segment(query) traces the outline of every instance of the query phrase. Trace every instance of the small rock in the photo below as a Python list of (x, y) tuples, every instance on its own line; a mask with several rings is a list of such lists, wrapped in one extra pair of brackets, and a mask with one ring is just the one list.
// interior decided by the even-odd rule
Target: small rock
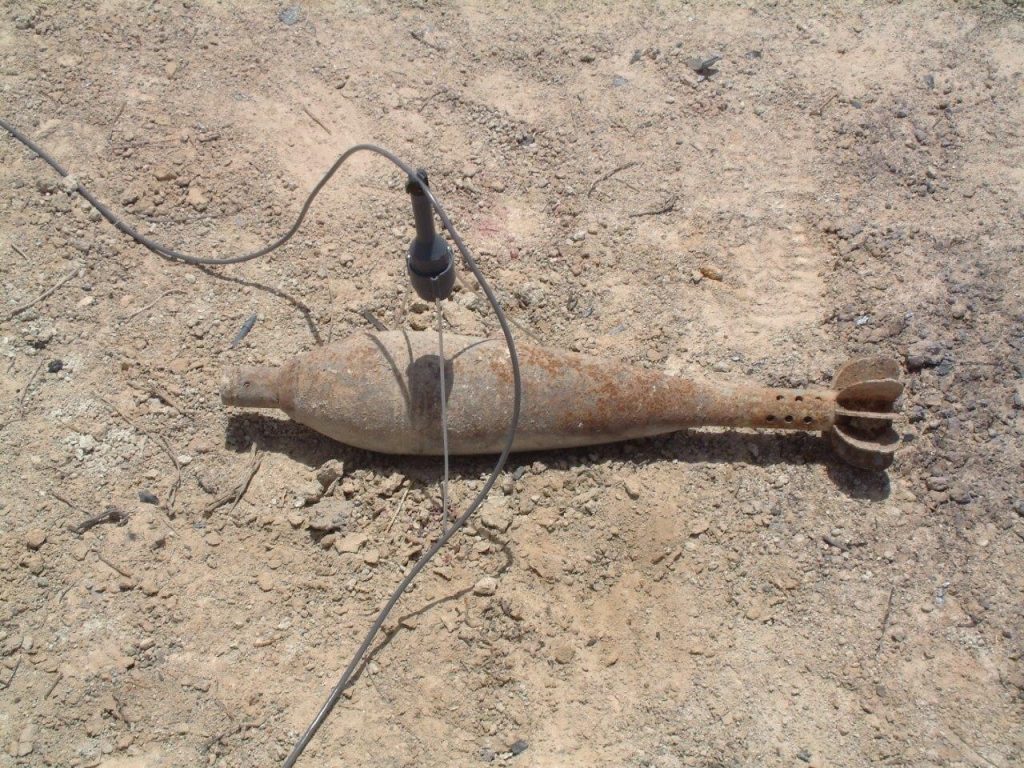
[(97, 713), (96, 713), (86, 721), (84, 728), (86, 735), (90, 737), (97, 737), (104, 731), (104, 723), (102, 717)]
[(36, 734), (36, 727), (33, 725), (27, 725), (22, 729), (16, 742), (12, 744), (11, 755), (18, 757), (24, 757), (32, 753), (34, 749), (34, 741)]
[(944, 350), (941, 342), (926, 339), (911, 344), (907, 349), (905, 355), (908, 371), (918, 371), (924, 368), (938, 366), (944, 360)]
[(173, 78), (177, 71), (179, 66), (177, 62), (168, 62), (165, 66), (165, 73), (167, 78)]
[(949, 487), (949, 481), (947, 477), (941, 476), (932, 476), (926, 479), (926, 486), (929, 490), (937, 492), (945, 492)]
[(624, 481), (623, 486), (626, 493), (631, 499), (638, 499), (640, 495), (640, 485), (635, 479), (629, 478)]
[(556, 662), (563, 665), (571, 662), (575, 656), (575, 649), (568, 643), (560, 643), (553, 648), (553, 657)]
[(498, 585), (497, 579), (490, 576), (485, 576), (477, 581), (473, 588), (473, 594), (480, 596), (491, 596), (496, 593)]
[(506, 187), (505, 183), (499, 180), (492, 180), (487, 186), (493, 191), (497, 193), (501, 193), (505, 191)]
[(325, 490), (333, 483), (344, 475), (344, 463), (338, 459), (333, 459), (326, 462), (317, 469), (316, 474), (317, 480)]
[(203, 211), (207, 208), (209, 201), (202, 189), (196, 185), (192, 185), (189, 190), (186, 196), (186, 202), (192, 207), (198, 211)]
[(339, 553), (350, 554), (356, 553), (368, 539), (367, 535), (363, 533), (352, 533), (336, 540), (335, 544), (335, 548)]
[(691, 525), (689, 535), (692, 537), (696, 537), (706, 532), (710, 526), (710, 522), (707, 518), (699, 517)]
[(207, 545), (213, 547), (221, 546), (220, 545), (222, 542), (221, 536), (215, 532), (211, 532), (206, 535), (204, 539)]
[(399, 473), (392, 473), (385, 481), (378, 493), (382, 497), (387, 498), (393, 496), (402, 487), (405, 482), (405, 477)]
[(949, 493), (950, 499), (959, 504), (968, 504), (971, 500), (971, 494), (967, 487), (962, 485), (957, 484), (950, 487)]
[(704, 264), (699, 267), (700, 274), (709, 280), (721, 282), (724, 278), (724, 273), (722, 269), (716, 265), (710, 264)]
[(139, 586), (143, 593), (147, 596), (155, 596), (159, 593), (160, 588), (153, 576), (149, 575), (144, 577)]
[(351, 502), (333, 497), (324, 499), (314, 507), (309, 522), (309, 528), (316, 531), (321, 531), (329, 533), (344, 529), (351, 514)]
[(153, 505), (158, 505), (159, 503), (158, 497), (152, 493), (146, 490), (139, 490), (138, 495), (140, 502)]
[(301, 9), (299, 5), (292, 5), (280, 11), (277, 19), (287, 26), (291, 26), (297, 23), (301, 18)]
[(798, 575), (794, 570), (787, 568), (779, 568), (772, 573), (770, 579), (773, 584), (778, 588), (782, 590), (789, 591), (796, 589), (800, 584), (800, 579)]
[(514, 757), (524, 752), (528, 747), (528, 742), (522, 739), (517, 739), (509, 745), (508, 750)]
[(52, 374), (57, 373), (64, 368), (64, 362), (60, 359), (55, 359), (50, 361), (47, 367), (47, 371)]
[(40, 549), (47, 540), (47, 535), (42, 529), (34, 528), (28, 531), (25, 536), (25, 543), (28, 548), (34, 551)]
[(177, 173), (172, 169), (165, 166), (158, 166), (154, 171), (154, 177), (159, 181), (169, 181), (173, 180), (177, 177)]
[(381, 555), (378, 549), (370, 549), (363, 553), (363, 562), (369, 565), (376, 565), (379, 563)]
[(499, 507), (489, 506), (480, 514), (480, 521), (484, 527), (500, 532), (505, 532), (511, 525), (513, 517), (512, 513), (505, 507)]
[(274, 574), (270, 572), (262, 572), (257, 578), (257, 585), (259, 589), (265, 592), (269, 592), (274, 589), (276, 580)]

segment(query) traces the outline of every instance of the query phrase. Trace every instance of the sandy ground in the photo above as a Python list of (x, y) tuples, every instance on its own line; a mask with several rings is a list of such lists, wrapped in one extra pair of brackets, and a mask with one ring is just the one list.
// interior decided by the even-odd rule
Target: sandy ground
[[(904, 444), (888, 474), (866, 475), (842, 465), (818, 435), (699, 432), (588, 450), (514, 457), (481, 518), (455, 540), (401, 602), (389, 634), (300, 764), (328, 766), (1018, 766), (1024, 764), (1024, 448), (1024, 216), (1024, 22), (1011, 4), (862, 3), (824, 11), (815, 3), (539, 5), (387, 3), (143, 2), (1, 3), (0, 112), (42, 143), (103, 199), (159, 240), (204, 255), (232, 255), (284, 231), (321, 171), (349, 144), (372, 139), (431, 171), (433, 183), (525, 337), (668, 371), (787, 386), (825, 385), (849, 356), (890, 353), (906, 367)], [(0, 136), (0, 766), (276, 766), (311, 718), (408, 562), (437, 534), (439, 461), (380, 456), (344, 447), (280, 418), (248, 416), (220, 406), (216, 382), (227, 364), (273, 362), (368, 327), (365, 309), (390, 328), (423, 326), (402, 269), (411, 227), (401, 176), (379, 158), (359, 157), (329, 185), (297, 239), (265, 260), (213, 270), (166, 263), (116, 232), (21, 146)], [(497, 329), (471, 279), (444, 308), (450, 329), (475, 335)], [(463, 506), (489, 470), (489, 459), (455, 460), (454, 499)], [(240, 503), (210, 508), (249, 474), (253, 445), (259, 467)], [(332, 458), (345, 464), (340, 481), (324, 496), (315, 472)], [(112, 507), (126, 517), (77, 532), (71, 527)], [(236, 349), (230, 341), (254, 312), (257, 324)], [(483, 576), (497, 578), (494, 595), (473, 592)], [(14, 317), (12, 313), (67, 277), (62, 286)], [(706, 78), (692, 63), (721, 54)]]

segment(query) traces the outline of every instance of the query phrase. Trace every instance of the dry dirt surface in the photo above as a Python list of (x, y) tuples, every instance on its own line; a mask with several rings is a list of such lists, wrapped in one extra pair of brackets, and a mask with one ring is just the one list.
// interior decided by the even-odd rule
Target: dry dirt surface
[[(1024, 141), (1024, 20), (1014, 5), (934, 2), (647, 4), (392, 3), (108, 2), (1, 4), (0, 113), (53, 152), (83, 184), (155, 239), (203, 256), (230, 256), (286, 230), (319, 174), (351, 143), (375, 140), (431, 172), (432, 183), (503, 299), (521, 337), (667, 371), (784, 386), (825, 385), (849, 356), (889, 353), (905, 367), (903, 446), (887, 474), (864, 474), (840, 464), (820, 435), (701, 431), (588, 450), (514, 456), (488, 503), (406, 594), (364, 671), (302, 759), (301, 766), (1024, 766), (1024, 386)], [(412, 230), (402, 175), (380, 158), (357, 156), (322, 194), (298, 237), (269, 258), (208, 270), (164, 261), (117, 232), (26, 148), (0, 134), (0, 766), (279, 766), (409, 564), (439, 534), (439, 461), (383, 456), (343, 447), (279, 417), (235, 413), (219, 404), (218, 379), (225, 365), (275, 362), (368, 327), (368, 313), (390, 328), (424, 328), (433, 317), (413, 301), (402, 258)], [(498, 327), (467, 272), (444, 314), (455, 332), (492, 335)], [(486, 458), (454, 460), (453, 497), (461, 510), (492, 466)], [(231, 345), (254, 313), (252, 332)]]

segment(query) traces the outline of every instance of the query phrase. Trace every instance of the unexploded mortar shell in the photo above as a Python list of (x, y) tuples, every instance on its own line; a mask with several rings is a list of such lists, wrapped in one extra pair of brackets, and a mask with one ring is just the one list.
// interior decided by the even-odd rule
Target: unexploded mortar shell
[(266, 366), (245, 366), (226, 370), (221, 380), (220, 391), (222, 402), (227, 405), (256, 408), (277, 408), (280, 404), (280, 369)]

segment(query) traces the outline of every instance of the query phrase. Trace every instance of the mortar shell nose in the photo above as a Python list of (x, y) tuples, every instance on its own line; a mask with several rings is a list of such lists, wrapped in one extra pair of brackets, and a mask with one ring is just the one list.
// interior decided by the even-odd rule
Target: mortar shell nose
[(222, 403), (226, 405), (255, 408), (277, 408), (279, 404), (279, 369), (265, 366), (252, 366), (227, 369), (221, 379), (220, 392)]
[(896, 403), (903, 391), (903, 384), (899, 381), (900, 369), (897, 362), (889, 358), (871, 357), (850, 361), (837, 373), (833, 386), (837, 393), (834, 425), (830, 432), (832, 443), (836, 451), (845, 461), (860, 468), (881, 471), (891, 464), (901, 438), (891, 424), (897, 415)]

